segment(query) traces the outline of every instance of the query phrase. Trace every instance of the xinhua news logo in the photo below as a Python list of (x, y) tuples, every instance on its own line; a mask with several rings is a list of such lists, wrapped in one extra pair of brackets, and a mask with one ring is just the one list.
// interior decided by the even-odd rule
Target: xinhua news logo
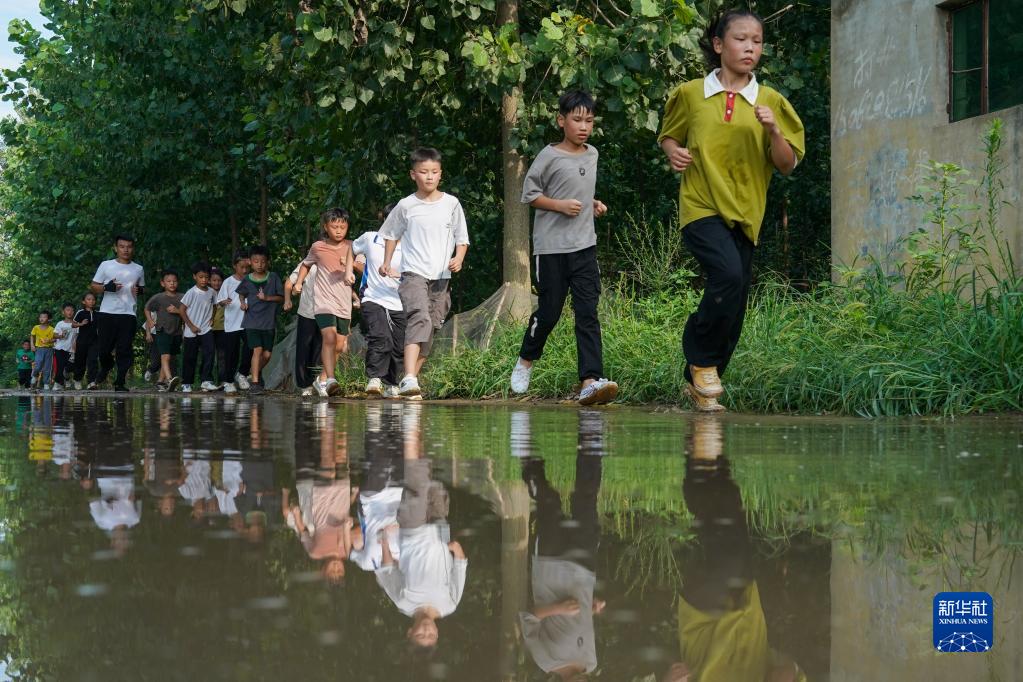
[(992, 649), (994, 644), (993, 632), (994, 606), (993, 598), (987, 592), (942, 592), (935, 595), (933, 602), (933, 645), (938, 651), (946, 653), (983, 653)]

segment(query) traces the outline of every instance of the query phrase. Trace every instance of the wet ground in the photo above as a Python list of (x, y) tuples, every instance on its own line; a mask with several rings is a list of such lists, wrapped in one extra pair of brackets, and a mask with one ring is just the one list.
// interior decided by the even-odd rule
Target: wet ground
[[(374, 402), (334, 403), (194, 397), (118, 398), (67, 395), (0, 398), (0, 672), (3, 677), (62, 680), (329, 680), (541, 680), (569, 678), (651, 682), (663, 680), (1023, 680), (1023, 590), (1017, 557), (1023, 547), (1023, 419), (1016, 417), (937, 421), (880, 421), (684, 415), (641, 410)], [(994, 639), (987, 653), (939, 654), (932, 644), (932, 607), (936, 592), (987, 591), (994, 599)]]

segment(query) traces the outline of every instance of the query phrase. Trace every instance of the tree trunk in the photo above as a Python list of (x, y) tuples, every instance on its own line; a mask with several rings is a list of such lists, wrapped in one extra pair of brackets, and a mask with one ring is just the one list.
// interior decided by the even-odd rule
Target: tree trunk
[(239, 238), (237, 217), (233, 198), (229, 199), (228, 212), (229, 222), (231, 237), (232, 265), (233, 263), (234, 254), (239, 250)]
[[(522, 90), (516, 87), (502, 96), (501, 139), (502, 143), (504, 211), (503, 254), (503, 280), (526, 288), (530, 287), (529, 256), (529, 207), (520, 203), (521, 192), (527, 168), (523, 157), (511, 144), (512, 132), (517, 124), (518, 106)], [(498, 26), (518, 23), (518, 0), (501, 0), (498, 4)]]
[(260, 172), (260, 204), (259, 225), (258, 223), (260, 243), (265, 246), (268, 245), (268, 227), (267, 223), (268, 207), (268, 192), (266, 178), (266, 173), (265, 169)]

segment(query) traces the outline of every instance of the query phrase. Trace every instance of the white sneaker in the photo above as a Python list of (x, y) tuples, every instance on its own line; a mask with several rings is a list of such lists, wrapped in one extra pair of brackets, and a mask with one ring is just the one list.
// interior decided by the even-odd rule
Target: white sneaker
[(403, 398), (411, 398), (414, 396), (421, 396), (421, 390), (416, 376), (406, 375), (401, 381), (398, 388), (399, 396)]
[(193, 389), (191, 384), (182, 384), (180, 389), (182, 393), (191, 393)]
[(511, 390), (515, 393), (520, 394), (527, 393), (530, 381), (532, 366), (527, 366), (522, 363), (522, 359), (518, 358), (511, 375), (510, 384)]
[(334, 396), (342, 392), (342, 388), (335, 378), (332, 377), (327, 379), (325, 383), (325, 390), (329, 396)]
[(245, 391), (250, 389), (250, 384), (247, 378), (239, 373), (236, 373), (235, 378), (235, 383), (239, 390)]
[(303, 397), (309, 397), (313, 396), (316, 392), (312, 385), (301, 389), (300, 394)]
[(326, 385), (327, 387), (327, 382), (322, 382), (317, 379), (314, 379), (312, 386), (320, 397), (326, 398), (328, 395)]
[(172, 392), (176, 390), (181, 384), (181, 379), (177, 376), (173, 376), (168, 383), (168, 392)]
[(389, 399), (394, 399), (399, 398), (399, 390), (397, 386), (393, 385), (388, 385), (384, 387), (383, 397)]
[(378, 397), (383, 394), (382, 379), (374, 377), (369, 380), (365, 388), (365, 393), (369, 396)]
[(151, 382), (153, 376), (151, 371), (147, 369), (144, 373), (144, 381), (148, 383)]
[(224, 382), (223, 387), (225, 394), (234, 394), (237, 392), (237, 388), (235, 386), (232, 382)]
[(217, 391), (221, 388), (210, 381), (203, 381), (200, 386), (200, 389), (204, 392), (213, 392)]
[(79, 381), (74, 381), (74, 390), (79, 391), (83, 390), (82, 389), (82, 383)]
[(61, 384), (57, 383), (53, 383), (52, 385), (51, 383), (51, 390), (56, 391), (60, 391), (64, 390), (64, 386)]
[(600, 378), (582, 389), (578, 400), (579, 404), (585, 406), (609, 403), (615, 399), (618, 391), (618, 384), (605, 378)]

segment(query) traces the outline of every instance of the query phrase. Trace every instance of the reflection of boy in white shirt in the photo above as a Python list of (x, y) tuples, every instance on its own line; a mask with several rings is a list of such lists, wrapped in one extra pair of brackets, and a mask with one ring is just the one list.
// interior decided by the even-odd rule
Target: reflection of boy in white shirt
[(376, 570), (377, 581), (398, 609), (414, 620), (406, 635), (412, 644), (426, 648), (436, 646), (439, 636), (436, 621), (454, 612), (463, 594), (468, 562), (459, 542), (450, 541), (450, 529), (446, 520), (448, 500), (446, 491), (440, 483), (430, 480), (430, 460), (406, 460), (405, 465), (405, 489), (398, 511), (400, 557), (396, 560), (390, 553), (390, 543), (381, 543), (382, 567)]
[(205, 515), (207, 500), (211, 501), (216, 498), (211, 480), (211, 473), (210, 460), (197, 460), (195, 451), (183, 450), (184, 464), (184, 473), (177, 492), (192, 506), (192, 519), (199, 520)]
[(105, 476), (96, 478), (100, 497), (90, 503), (90, 513), (98, 528), (110, 534), (112, 548), (117, 555), (122, 556), (128, 547), (127, 530), (138, 524), (141, 518), (142, 503), (135, 500), (133, 475), (125, 476)]

